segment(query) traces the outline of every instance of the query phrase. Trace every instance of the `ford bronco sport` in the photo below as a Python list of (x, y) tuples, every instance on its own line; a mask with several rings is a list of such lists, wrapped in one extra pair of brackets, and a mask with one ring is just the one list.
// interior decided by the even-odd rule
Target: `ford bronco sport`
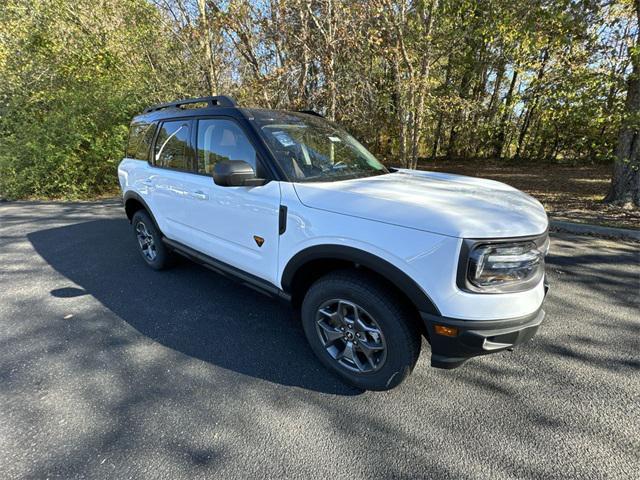
[(153, 269), (165, 269), (176, 252), (270, 295), (288, 300), (299, 310), (306, 338), (320, 361), (351, 384), (363, 389), (384, 390), (398, 386), (411, 372), (419, 356), (423, 336), (430, 342), (432, 367), (456, 368), (472, 357), (507, 350), (533, 337), (544, 318), (542, 304), (546, 293), (544, 258), (548, 248), (548, 220), (542, 205), (532, 197), (499, 182), (442, 173), (387, 168), (342, 128), (314, 113), (241, 108), (229, 97), (219, 96), (179, 101), (150, 107), (132, 121), (126, 155), (117, 169), (125, 207), (143, 260)]

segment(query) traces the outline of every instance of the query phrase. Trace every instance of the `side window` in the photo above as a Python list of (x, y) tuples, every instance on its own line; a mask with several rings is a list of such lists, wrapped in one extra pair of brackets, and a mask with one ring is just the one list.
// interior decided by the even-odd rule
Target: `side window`
[(186, 120), (168, 121), (162, 123), (155, 142), (154, 163), (157, 166), (174, 169), (185, 170), (191, 170), (189, 141), (190, 137), (190, 121)]
[(129, 135), (129, 139), (126, 152), (126, 157), (147, 161), (149, 160), (149, 152), (155, 131), (156, 123), (136, 123), (131, 125)]
[(248, 138), (239, 126), (231, 120), (217, 119), (203, 119), (198, 121), (197, 147), (198, 157), (198, 172), (204, 174), (211, 174), (216, 163), (225, 160), (242, 160), (248, 163), (256, 170), (256, 153)]

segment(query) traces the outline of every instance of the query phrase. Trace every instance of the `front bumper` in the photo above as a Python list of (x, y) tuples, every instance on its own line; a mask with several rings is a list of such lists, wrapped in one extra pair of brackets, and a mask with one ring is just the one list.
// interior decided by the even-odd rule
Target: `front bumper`
[[(428, 332), (432, 350), (431, 366), (436, 368), (451, 369), (458, 367), (470, 358), (506, 350), (529, 340), (535, 335), (545, 316), (545, 311), (541, 308), (532, 314), (517, 318), (497, 320), (468, 320), (454, 319), (426, 313), (420, 313)], [(436, 333), (436, 326), (442, 326), (457, 329), (457, 334), (453, 336), (447, 336)]]

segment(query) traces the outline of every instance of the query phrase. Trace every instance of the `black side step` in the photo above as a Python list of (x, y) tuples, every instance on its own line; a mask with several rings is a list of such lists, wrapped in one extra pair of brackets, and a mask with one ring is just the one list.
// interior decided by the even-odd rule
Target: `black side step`
[(173, 240), (163, 237), (163, 241), (169, 248), (194, 261), (220, 274), (233, 279), (250, 288), (271, 297), (275, 297), (287, 301), (291, 301), (291, 295), (285, 292), (269, 282), (235, 267), (227, 264)]

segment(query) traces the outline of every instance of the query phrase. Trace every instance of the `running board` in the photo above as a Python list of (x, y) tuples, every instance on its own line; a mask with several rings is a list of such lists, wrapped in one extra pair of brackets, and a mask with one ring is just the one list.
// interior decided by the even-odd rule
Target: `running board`
[(163, 237), (162, 241), (171, 249), (195, 262), (224, 276), (232, 279), (252, 289), (268, 296), (278, 298), (290, 302), (292, 296), (269, 282), (216, 259), (193, 249), (176, 241)]

